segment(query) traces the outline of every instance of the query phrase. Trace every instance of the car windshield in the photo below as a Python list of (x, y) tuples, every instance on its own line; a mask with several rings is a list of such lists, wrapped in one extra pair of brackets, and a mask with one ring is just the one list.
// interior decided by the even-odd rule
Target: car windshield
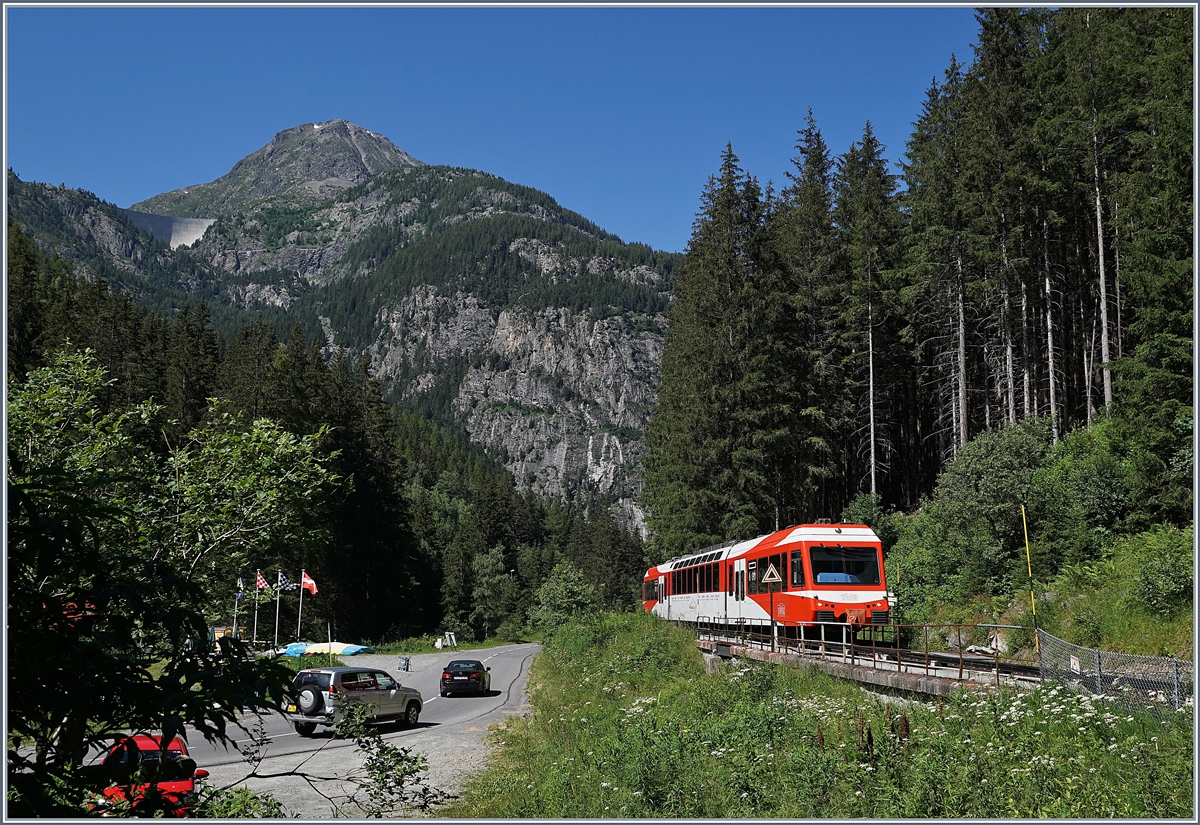
[(445, 668), (448, 670), (477, 670), (482, 669), (481, 663), (477, 661), (453, 661)]

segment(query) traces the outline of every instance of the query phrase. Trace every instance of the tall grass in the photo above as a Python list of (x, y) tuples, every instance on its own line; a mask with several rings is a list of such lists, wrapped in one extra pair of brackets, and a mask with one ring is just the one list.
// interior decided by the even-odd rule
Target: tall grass
[(708, 676), (690, 635), (649, 615), (607, 614), (585, 618), (558, 630), (533, 665), (530, 681), (533, 715), (509, 722), (492, 733), (493, 759), (468, 785), (460, 800), (439, 812), (453, 817), (840, 817), (1193, 817), (1191, 708), (1165, 723), (1150, 717), (1123, 715), (1053, 686), (1026, 693), (964, 691), (941, 703), (887, 703), (815, 670), (737, 661)]

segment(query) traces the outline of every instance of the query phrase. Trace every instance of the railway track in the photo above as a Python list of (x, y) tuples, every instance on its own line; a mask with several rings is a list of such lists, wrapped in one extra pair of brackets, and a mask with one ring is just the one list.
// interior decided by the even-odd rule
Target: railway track
[[(871, 643), (789, 638), (777, 639), (773, 649), (777, 652), (837, 662), (857, 667), (977, 683), (991, 681), (998, 684), (1033, 685), (1042, 681), (1041, 672), (1037, 663), (1008, 659), (994, 652), (990, 654), (961, 651), (930, 651), (899, 648), (893, 643), (875, 641)], [(771, 640), (741, 637), (735, 634), (701, 632), (699, 640), (715, 645), (715, 652), (728, 651), (733, 645), (772, 651)]]
[[(735, 655), (759, 659), (773, 659), (776, 652), (810, 660), (838, 677), (904, 690), (944, 695), (953, 683), (1002, 686), (1031, 689), (1045, 680), (1125, 709), (1148, 710), (1159, 717), (1192, 706), (1194, 691), (1194, 664), (1188, 660), (1098, 651), (1078, 647), (1038, 630), (1040, 649), (1037, 661), (1007, 656), (993, 648), (968, 645), (956, 650), (928, 650), (930, 640), (966, 639), (1007, 627), (998, 625), (895, 626), (851, 626), (827, 623), (776, 629), (779, 634), (772, 640), (770, 628), (748, 623), (733, 627), (699, 623), (692, 625), (699, 646), (726, 658)], [(918, 640), (920, 648), (900, 647), (900, 640)]]

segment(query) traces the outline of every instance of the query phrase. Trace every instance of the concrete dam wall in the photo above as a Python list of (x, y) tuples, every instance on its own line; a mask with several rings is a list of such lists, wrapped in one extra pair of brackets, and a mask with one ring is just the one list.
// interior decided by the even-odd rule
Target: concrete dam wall
[(216, 219), (196, 218), (183, 218), (150, 214), (127, 209), (122, 209), (134, 225), (148, 232), (155, 238), (168, 244), (172, 249), (193, 244), (202, 237), (208, 228)]

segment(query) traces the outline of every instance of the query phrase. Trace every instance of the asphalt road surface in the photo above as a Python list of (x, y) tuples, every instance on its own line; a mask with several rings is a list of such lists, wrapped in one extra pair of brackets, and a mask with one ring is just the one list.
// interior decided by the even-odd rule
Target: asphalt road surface
[[(529, 710), (525, 691), (529, 664), (540, 647), (535, 644), (522, 644), (471, 651), (422, 654), (410, 657), (410, 672), (399, 672), (396, 655), (360, 655), (344, 660), (350, 664), (384, 669), (406, 686), (416, 687), (423, 697), (424, 707), (417, 726), (408, 729), (397, 723), (382, 724), (379, 729), (385, 741), (427, 754), (429, 786), (451, 793), (459, 790), (466, 775), (486, 765), (487, 749), (484, 739), (490, 725), (500, 724), (512, 716), (524, 714)], [(348, 779), (361, 768), (362, 758), (351, 741), (333, 738), (329, 728), (319, 728), (312, 738), (298, 736), (289, 722), (278, 715), (261, 718), (270, 741), (262, 750), (263, 759), (255, 771), (239, 750), (251, 743), (239, 730), (237, 748), (226, 749), (206, 742), (199, 736), (189, 737), (189, 748), (199, 767), (210, 770), (210, 783), (215, 787), (246, 786), (253, 790), (270, 792), (291, 814), (307, 819), (333, 818), (338, 812), (338, 801), (353, 787)], [(491, 690), (485, 697), (461, 694), (439, 697), (441, 669), (454, 658), (478, 658), (491, 668)], [(354, 811), (342, 810), (341, 816), (355, 816)], [(256, 721), (253, 716), (246, 718), (247, 728)]]

